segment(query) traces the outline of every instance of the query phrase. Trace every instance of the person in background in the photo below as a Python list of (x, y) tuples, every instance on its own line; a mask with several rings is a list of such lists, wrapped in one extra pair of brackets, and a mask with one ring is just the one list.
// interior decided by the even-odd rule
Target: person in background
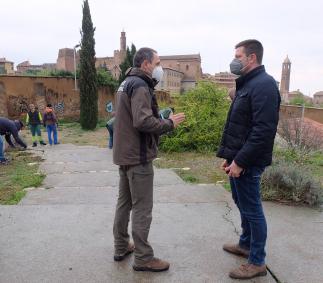
[[(60, 143), (58, 142), (57, 127), (57, 120), (56, 116), (54, 112), (51, 104), (48, 104), (45, 110), (43, 117), (43, 123), (46, 128), (48, 137), (48, 141), (50, 145), (55, 144), (55, 145)], [(53, 134), (53, 138), (52, 140), (52, 136)]]
[(37, 139), (41, 145), (46, 145), (42, 138), (41, 133), (42, 116), (40, 112), (36, 109), (34, 104), (30, 104), (29, 107), (30, 111), (27, 113), (26, 120), (26, 125), (29, 126), (32, 136), (32, 142), (33, 142), (32, 146), (35, 147), (37, 146)]
[(109, 140), (108, 145), (109, 149), (112, 149), (113, 147), (113, 130), (115, 118), (114, 115), (115, 115), (113, 111), (112, 116), (112, 118), (107, 121), (106, 126), (107, 129), (109, 133)]
[(4, 157), (4, 146), (2, 136), (5, 136), (5, 138), (10, 147), (16, 148), (10, 137), (13, 136), (14, 139), (16, 143), (22, 147), (23, 149), (27, 149), (27, 145), (19, 136), (19, 132), (24, 126), (24, 124), (19, 120), (15, 120), (13, 121), (8, 119), (4, 117), (0, 117), (0, 164), (6, 164), (8, 163), (8, 159)]

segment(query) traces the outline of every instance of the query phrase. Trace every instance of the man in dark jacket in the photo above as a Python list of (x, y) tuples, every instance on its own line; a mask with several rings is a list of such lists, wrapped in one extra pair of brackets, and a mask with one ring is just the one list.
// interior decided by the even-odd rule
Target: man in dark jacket
[(275, 80), (265, 72), (264, 66), (262, 65), (263, 49), (262, 44), (256, 40), (246, 40), (236, 45), (235, 59), (230, 64), (231, 73), (241, 76), (236, 81), (236, 92), (229, 111), (221, 143), (217, 156), (225, 159), (222, 168), (229, 176), (233, 199), (240, 210), (242, 233), (238, 244), (224, 244), (223, 249), (228, 252), (248, 258), (248, 263), (230, 272), (230, 277), (238, 279), (246, 279), (266, 275), (265, 254), (265, 247), (267, 235), (267, 226), (262, 206), (260, 194), (260, 179), (265, 167), (271, 164), (273, 147), (279, 117), (280, 95)]
[(20, 138), (18, 133), (23, 127), (24, 126), (22, 122), (18, 120), (13, 121), (3, 117), (0, 117), (0, 162), (1, 164), (5, 164), (8, 160), (4, 157), (3, 142), (2, 137), (4, 135), (7, 142), (11, 147), (15, 147), (11, 139), (11, 134), (18, 145), (19, 144), (22, 148), (26, 149), (28, 147), (27, 146), (24, 141)]
[[(114, 138), (113, 155), (114, 163), (120, 166), (119, 171), (120, 178), (119, 187), (119, 196), (116, 210), (113, 230), (115, 250), (114, 261), (120, 261), (134, 251), (135, 258), (133, 268), (137, 271), (163, 271), (169, 269), (169, 263), (154, 257), (154, 252), (148, 241), (148, 236), (152, 219), (153, 195), (153, 169), (152, 160), (156, 158), (159, 135), (170, 131), (185, 119), (184, 113), (172, 115), (167, 119), (160, 119), (158, 111), (158, 106), (154, 90), (155, 85), (161, 80), (163, 72), (157, 52), (149, 48), (141, 48), (134, 56), (134, 66), (126, 74), (126, 79), (121, 83), (116, 96), (116, 118), (114, 124)], [(134, 246), (129, 240), (128, 228), (129, 216), (132, 209), (132, 234)]]

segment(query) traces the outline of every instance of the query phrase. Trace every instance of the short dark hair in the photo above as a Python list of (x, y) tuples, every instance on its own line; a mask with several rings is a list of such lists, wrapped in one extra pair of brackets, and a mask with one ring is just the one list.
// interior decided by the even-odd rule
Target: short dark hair
[(154, 53), (158, 53), (155, 50), (147, 47), (143, 47), (145, 48), (140, 48), (135, 54), (133, 61), (133, 66), (136, 67), (141, 67), (141, 64), (145, 61), (143, 60), (148, 60), (151, 64), (154, 56)]
[(235, 48), (244, 47), (246, 55), (248, 56), (253, 53), (255, 54), (257, 58), (257, 62), (260, 64), (262, 63), (263, 53), (263, 48), (262, 43), (257, 40), (253, 39), (249, 39), (241, 42), (236, 45)]
[(52, 106), (53, 105), (49, 103), (48, 105), (47, 103), (47, 107), (51, 108)]

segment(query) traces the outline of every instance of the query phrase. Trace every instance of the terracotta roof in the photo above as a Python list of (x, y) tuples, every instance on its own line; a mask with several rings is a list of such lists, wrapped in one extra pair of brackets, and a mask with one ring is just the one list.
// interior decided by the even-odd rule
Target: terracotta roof
[(31, 65), (29, 61), (25, 61), (17, 65), (17, 67), (20, 66), (30, 66)]
[(187, 55), (174, 55), (160, 56), (158, 57), (162, 60), (181, 60), (194, 59), (201, 60), (201, 58), (200, 54), (191, 54)]

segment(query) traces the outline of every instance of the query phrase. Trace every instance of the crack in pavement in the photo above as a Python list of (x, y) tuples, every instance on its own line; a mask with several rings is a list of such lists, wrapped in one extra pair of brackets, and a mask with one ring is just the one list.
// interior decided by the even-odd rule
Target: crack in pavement
[[(227, 210), (223, 216), (222, 214), (223, 219), (229, 223), (231, 224), (234, 229), (234, 233), (238, 236), (240, 236), (240, 234), (239, 230), (235, 225), (233, 221), (229, 216), (233, 210), (231, 206), (230, 206), (228, 201), (224, 201), (226, 210)], [(281, 283), (277, 276), (269, 266), (267, 265), (266, 267), (268, 271), (276, 282), (279, 283)]]
[(230, 206), (228, 201), (224, 201), (226, 210), (227, 210), (223, 216), (222, 214), (223, 219), (229, 223), (232, 224), (230, 225), (234, 228), (234, 232), (237, 236), (241, 236), (240, 235), (239, 228), (238, 230), (234, 223), (232, 219), (229, 218), (230, 213), (231, 215), (232, 209)]

